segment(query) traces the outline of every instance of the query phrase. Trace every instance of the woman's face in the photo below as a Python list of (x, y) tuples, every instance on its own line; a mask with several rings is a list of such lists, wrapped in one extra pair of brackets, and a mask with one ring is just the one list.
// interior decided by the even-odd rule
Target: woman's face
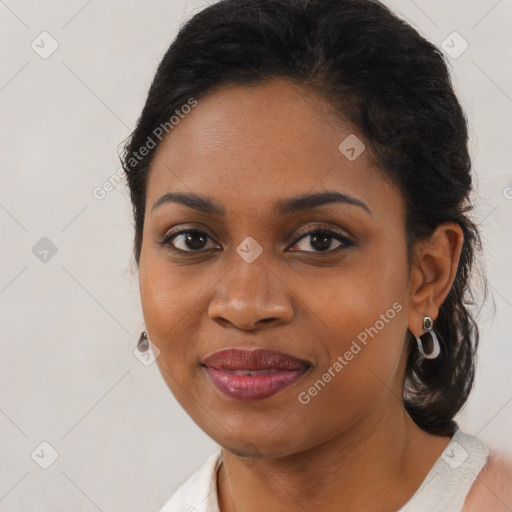
[[(252, 87), (224, 86), (199, 101), (196, 107), (183, 117), (157, 150), (149, 176), (140, 266), (140, 290), (148, 338), (161, 350), (157, 362), (166, 383), (184, 409), (207, 434), (226, 449), (244, 455), (284, 456), (314, 447), (358, 425), (376, 425), (399, 408), (405, 364), (405, 342), (409, 319), (409, 284), (406, 251), (404, 202), (399, 192), (371, 162), (354, 129), (335, 122), (326, 102), (297, 85), (276, 80)], [(231, 347), (242, 350), (263, 349), (289, 354), (310, 366), (296, 366), (285, 387), (272, 388), (269, 376), (234, 375), (232, 367), (216, 372), (203, 365), (206, 356)], [(154, 206), (167, 193), (195, 195), (216, 206), (205, 212), (204, 201), (166, 201)], [(327, 192), (340, 193), (337, 201), (300, 201), (284, 206), (294, 198)], [(258, 393), (248, 380), (258, 378)], [(219, 387), (213, 384), (212, 374), (218, 374)], [(278, 369), (279, 376), (291, 370)]]

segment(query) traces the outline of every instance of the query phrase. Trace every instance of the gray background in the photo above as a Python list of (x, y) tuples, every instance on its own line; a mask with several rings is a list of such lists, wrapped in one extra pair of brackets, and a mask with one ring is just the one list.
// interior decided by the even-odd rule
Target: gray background
[[(181, 410), (166, 387), (155, 364), (145, 366), (133, 353), (143, 323), (132, 256), (132, 227), (131, 208), (123, 182), (99, 200), (92, 194), (120, 169), (116, 147), (131, 133), (157, 65), (182, 22), (208, 3), (200, 0), (132, 1), (30, 1), (0, 0), (1, 53), (0, 88), (1, 126), (0, 251), (1, 356), (0, 363), (0, 511), (156, 511), (217, 446)], [(436, 45), (450, 44), (452, 54), (462, 51), (464, 42), (451, 34), (456, 30), (470, 46), (459, 56), (450, 58), (454, 84), (471, 123), (471, 147), (477, 181), (476, 218), (482, 230), (489, 281), (490, 296), (479, 317), (483, 338), (480, 351), (477, 384), (468, 405), (458, 420), (462, 428), (503, 449), (512, 426), (512, 354), (509, 318), (512, 314), (511, 232), (512, 208), (511, 135), (512, 92), (511, 45), (512, 0), (449, 1), (394, 0), (386, 2)], [(52, 42), (42, 31), (47, 31), (59, 46), (52, 55), (42, 59), (39, 53), (50, 50)], [(51, 461), (51, 449), (39, 443), (48, 442), (59, 456), (47, 470), (39, 466)]]

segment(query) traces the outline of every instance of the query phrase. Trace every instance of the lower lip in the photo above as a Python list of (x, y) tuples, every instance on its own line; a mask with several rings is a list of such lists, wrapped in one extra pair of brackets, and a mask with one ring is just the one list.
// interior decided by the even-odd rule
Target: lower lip
[(204, 367), (210, 380), (216, 388), (226, 395), (233, 399), (243, 401), (252, 401), (261, 400), (269, 397), (290, 386), (299, 380), (306, 371), (306, 369), (290, 370), (285, 370), (270, 374), (258, 375), (237, 375), (208, 367)]

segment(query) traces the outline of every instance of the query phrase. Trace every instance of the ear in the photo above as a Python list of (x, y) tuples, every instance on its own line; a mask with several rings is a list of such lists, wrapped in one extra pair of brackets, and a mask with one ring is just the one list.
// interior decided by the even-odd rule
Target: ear
[(447, 222), (438, 226), (432, 235), (427, 239), (417, 243), (414, 251), (411, 271), (409, 305), (409, 329), (414, 336), (420, 336), (425, 333), (423, 326), (423, 316), (429, 316), (434, 322), (437, 317), (440, 307), (450, 291), (456, 275), (464, 238), (461, 227), (453, 222)]

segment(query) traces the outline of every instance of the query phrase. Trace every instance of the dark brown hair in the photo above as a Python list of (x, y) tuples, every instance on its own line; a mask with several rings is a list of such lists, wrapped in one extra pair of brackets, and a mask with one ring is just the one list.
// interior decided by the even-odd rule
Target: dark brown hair
[[(466, 120), (452, 87), (447, 67), (441, 52), (377, 0), (221, 0), (198, 13), (184, 24), (159, 65), (138, 123), (124, 149), (122, 160), (129, 184), (135, 223), (134, 255), (138, 266), (142, 241), (147, 180), (150, 163), (158, 143), (155, 130), (169, 122), (172, 115), (193, 98), (197, 100), (217, 87), (227, 84), (255, 84), (273, 78), (283, 78), (313, 90), (326, 99), (342, 117), (357, 127), (382, 171), (401, 191), (407, 206), (406, 235), (409, 258), (416, 242), (430, 236), (441, 222), (452, 221), (460, 225), (464, 235), (464, 243), (455, 281), (439, 312), (434, 328), (441, 342), (441, 355), (430, 361), (419, 356), (413, 335), (409, 333), (409, 351), (404, 386), (404, 406), (415, 422), (426, 431), (441, 435), (452, 435), (455, 428), (454, 418), (466, 401), (473, 384), (479, 332), (469, 305), (474, 304), (470, 281), (475, 251), (480, 248), (480, 238), (476, 227), (469, 217), (472, 182)], [(153, 147), (141, 158), (140, 148), (148, 147)]]

